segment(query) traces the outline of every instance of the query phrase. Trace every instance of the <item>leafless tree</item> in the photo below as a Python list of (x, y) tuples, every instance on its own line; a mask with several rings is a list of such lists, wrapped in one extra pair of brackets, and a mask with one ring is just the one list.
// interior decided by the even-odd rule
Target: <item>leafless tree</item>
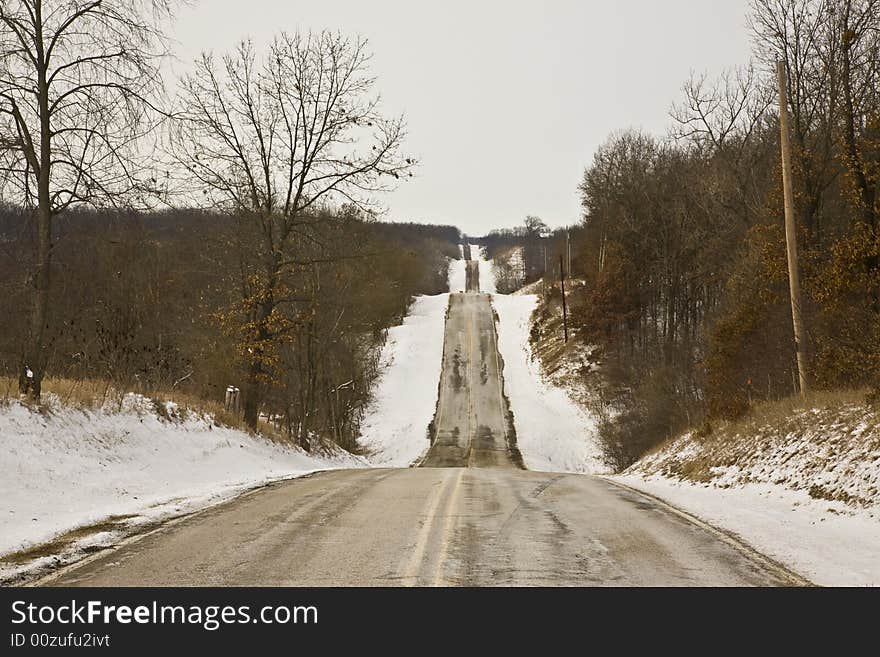
[(762, 140), (761, 128), (767, 120), (767, 111), (773, 101), (772, 89), (761, 81), (752, 65), (744, 68), (726, 71), (716, 80), (710, 80), (704, 75), (692, 75), (683, 87), (684, 100), (672, 107), (671, 115), (675, 123), (672, 133), (674, 139), (694, 149), (697, 156), (705, 159), (708, 166), (704, 183), (711, 188), (724, 187), (717, 179), (729, 180), (734, 183), (735, 192), (730, 200), (718, 196), (717, 200), (727, 210), (732, 211), (745, 226), (750, 225), (758, 213), (757, 207), (761, 201), (761, 170), (756, 164), (767, 155), (760, 147)]
[(778, 59), (785, 63), (792, 128), (794, 169), (799, 183), (798, 195), (804, 198), (802, 213), (808, 234), (817, 235), (820, 231), (819, 221), (825, 192), (835, 179), (833, 130), (834, 112), (839, 93), (839, 80), (832, 60), (836, 49), (830, 37), (833, 25), (833, 0), (753, 0), (750, 20), (758, 59), (764, 63), (768, 73), (767, 84), (774, 87), (773, 74)]
[(806, 198), (805, 217), (808, 230), (813, 231), (822, 205), (823, 194), (839, 173), (833, 161), (839, 157), (844, 160), (854, 203), (858, 208), (858, 219), (873, 227), (876, 223), (877, 178), (870, 173), (876, 168), (877, 121), (876, 112), (880, 71), (880, 2), (876, 0), (753, 0), (752, 25), (759, 56), (769, 65), (778, 59), (784, 61), (788, 78), (789, 102), (793, 125), (795, 173), (801, 180)]
[(50, 319), (49, 300), (53, 217), (71, 205), (117, 205), (149, 189), (152, 182), (139, 166), (161, 82), (159, 66), (166, 44), (159, 26), (172, 9), (173, 0), (0, 0), (0, 133), (3, 147), (0, 153), (0, 188), (5, 198), (35, 209), (37, 249), (33, 267), (30, 333), (23, 351), (20, 378), (21, 392), (38, 401), (47, 364), (46, 332)]
[(708, 151), (720, 151), (726, 147), (731, 136), (737, 137), (735, 146), (742, 147), (743, 137), (748, 138), (759, 124), (767, 109), (772, 103), (772, 95), (760, 87), (756, 72), (752, 66), (724, 72), (717, 81), (708, 81), (705, 75), (692, 75), (683, 87), (684, 102), (674, 105), (671, 115), (677, 124), (673, 134), (675, 138), (693, 141)]
[(291, 270), (308, 264), (294, 246), (315, 236), (308, 230), (322, 204), (346, 202), (369, 210), (378, 193), (392, 189), (402, 177), (411, 175), (415, 160), (401, 154), (405, 128), (402, 118), (386, 118), (379, 110), (379, 99), (373, 94), (374, 78), (370, 76), (367, 42), (328, 32), (313, 34), (279, 34), (262, 57), (248, 41), (220, 59), (206, 53), (196, 62), (194, 71), (182, 79), (180, 119), (174, 132), (173, 149), (176, 160), (187, 175), (184, 189), (207, 205), (237, 214), (249, 236), (249, 248), (243, 251), (241, 290), (245, 306), (246, 344), (243, 351), (248, 362), (244, 409), (246, 421), (253, 427), (276, 349), (273, 345), (284, 331), (278, 324), (278, 308), (285, 303), (284, 278)]

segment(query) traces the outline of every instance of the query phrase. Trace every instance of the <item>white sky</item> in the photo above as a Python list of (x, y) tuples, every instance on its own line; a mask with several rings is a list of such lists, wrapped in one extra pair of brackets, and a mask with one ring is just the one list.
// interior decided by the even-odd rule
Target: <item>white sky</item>
[(373, 66), (386, 115), (405, 113), (410, 131), (405, 149), (422, 160), (417, 175), (385, 199), (389, 219), (455, 224), (470, 235), (521, 223), (526, 214), (537, 214), (553, 227), (573, 223), (580, 219), (577, 185), (596, 148), (615, 130), (636, 126), (662, 136), (670, 124), (668, 112), (691, 70), (713, 72), (749, 62), (750, 43), (746, 23), (747, 0), (547, 0), (540, 2), (481, 0), (433, 2), (394, 0), (202, 0), (180, 11), (173, 32), (179, 42), (177, 55), (186, 63), (203, 50), (226, 51), (245, 36), (265, 45), (276, 31), (332, 29), (368, 37), (374, 55)]

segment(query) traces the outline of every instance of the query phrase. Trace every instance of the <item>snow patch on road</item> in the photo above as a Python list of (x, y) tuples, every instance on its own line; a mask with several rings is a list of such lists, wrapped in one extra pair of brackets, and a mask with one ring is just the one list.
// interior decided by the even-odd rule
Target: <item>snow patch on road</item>
[(430, 446), (427, 431), (435, 412), (441, 371), (446, 311), (449, 300), (449, 294), (417, 297), (402, 325), (389, 329), (388, 338), (381, 354), (380, 367), (381, 373), (361, 428), (360, 444), (367, 450), (370, 462), (375, 466), (390, 467), (406, 467), (421, 458)]
[(596, 420), (577, 404), (565, 390), (550, 383), (542, 374), (539, 362), (533, 357), (529, 341), (530, 317), (537, 303), (536, 295), (495, 295), (492, 300), (498, 316), (498, 347), (504, 362), (504, 389), (513, 413), (518, 445), (526, 466), (529, 470), (583, 473), (598, 473), (606, 471), (596, 437)]
[[(212, 417), (190, 413), (168, 419), (160, 418), (152, 401), (139, 395), (127, 394), (120, 409), (78, 409), (52, 404), (57, 410), (38, 412), (14, 400), (0, 409), (0, 531), (0, 555), (18, 553), (74, 530), (115, 519), (110, 531), (84, 533), (78, 543), (59, 546), (64, 550), (91, 547), (97, 537), (110, 542), (135, 526), (188, 512), (229, 499), (245, 490), (273, 481), (321, 470), (364, 465), (363, 460), (345, 453), (318, 457), (231, 428), (214, 425)], [(0, 581), (35, 567), (18, 558), (12, 566), (8, 561), (0, 569)], [(58, 555), (42, 557), (58, 563)]]
[(675, 506), (736, 535), (754, 548), (788, 567), (816, 584), (835, 586), (880, 586), (880, 507), (854, 509), (841, 502), (814, 499), (805, 491), (795, 491), (770, 483), (752, 483), (726, 489), (671, 479), (657, 475), (646, 478), (630, 474), (612, 478), (633, 487), (663, 499)]

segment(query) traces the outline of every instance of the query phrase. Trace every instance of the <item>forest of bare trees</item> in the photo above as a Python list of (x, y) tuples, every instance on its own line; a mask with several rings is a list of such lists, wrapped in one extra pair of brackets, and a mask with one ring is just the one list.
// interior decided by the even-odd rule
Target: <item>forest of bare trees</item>
[[(241, 329), (228, 315), (240, 303), (239, 222), (235, 216), (198, 210), (172, 210), (150, 213), (73, 209), (59, 215), (55, 228), (53, 267), (57, 274), (49, 298), (52, 320), (46, 331), (48, 375), (84, 385), (97, 381), (120, 390), (223, 402), (226, 386), (244, 387), (251, 362), (241, 341)], [(321, 243), (300, 245), (301, 252), (314, 262), (286, 279), (294, 293), (284, 299), (285, 334), (277, 340), (273, 377), (267, 380), (260, 412), (278, 419), (280, 432), (305, 447), (320, 437), (354, 450), (361, 413), (376, 377), (378, 353), (388, 327), (400, 322), (414, 294), (437, 294), (447, 289), (447, 258), (457, 256), (458, 229), (451, 227), (385, 223), (369, 220), (350, 210), (321, 218)], [(0, 316), (4, 317), (0, 341), (0, 376), (17, 376), (17, 364), (29, 330), (28, 303), (32, 268), (29, 258), (37, 243), (29, 212), (6, 205), (0, 209)]]
[(52, 278), (53, 218), (71, 207), (143, 203), (148, 184), (148, 147), (164, 114), (160, 68), (167, 43), (160, 26), (172, 9), (171, 0), (117, 0), (113, 2), (63, 2), (59, 0), (4, 0), (0, 5), (0, 187), (4, 199), (34, 209), (37, 228), (28, 311), (30, 326), (18, 368), (21, 392), (38, 401), (47, 364), (47, 333), (52, 323), (49, 301)]
[[(744, 414), (753, 400), (780, 398), (798, 392), (786, 258), (775, 70), (777, 60), (783, 61), (789, 87), (795, 197), (811, 369), (818, 389), (876, 387), (880, 353), (880, 239), (877, 223), (880, 201), (880, 8), (878, 0), (754, 0), (749, 17), (755, 52), (752, 65), (713, 78), (693, 74), (672, 110), (672, 134), (665, 139), (630, 130), (613, 134), (597, 152), (580, 185), (584, 222), (572, 232), (574, 273), (587, 282), (570, 301), (579, 341), (599, 346), (607, 383), (606, 400), (613, 410), (603, 430), (613, 459), (625, 466), (651, 446), (685, 428)], [(551, 240), (560, 252), (564, 235), (557, 233)]]
[(228, 384), (242, 388), (244, 422), (255, 429), (260, 416), (278, 417), (288, 437), (307, 448), (316, 436), (354, 449), (360, 410), (368, 395), (385, 329), (401, 319), (414, 294), (444, 291), (448, 256), (457, 257), (458, 230), (449, 226), (389, 225), (375, 220), (382, 195), (410, 176), (418, 162), (403, 151), (405, 120), (381, 113), (367, 41), (331, 32), (280, 34), (264, 50), (245, 40), (221, 55), (203, 54), (178, 82), (165, 80), (168, 43), (165, 32), (178, 4), (172, 0), (1, 0), (0, 5), (0, 293), (0, 374), (18, 379), (20, 393), (38, 403), (45, 377), (103, 380), (125, 390), (179, 392), (221, 401)]

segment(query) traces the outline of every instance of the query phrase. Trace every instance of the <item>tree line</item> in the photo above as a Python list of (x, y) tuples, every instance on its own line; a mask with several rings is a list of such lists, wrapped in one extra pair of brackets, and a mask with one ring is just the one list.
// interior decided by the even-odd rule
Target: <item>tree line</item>
[[(245, 388), (256, 338), (241, 315), (240, 224), (233, 215), (189, 209), (145, 213), (72, 209), (57, 217), (52, 263), (57, 276), (49, 297), (53, 320), (46, 331), (46, 369), (53, 376), (77, 381), (102, 380), (120, 390), (177, 395), (222, 401), (228, 384)], [(349, 210), (315, 218), (316, 227), (312, 237), (322, 242), (302, 244), (297, 249), (314, 261), (285, 276), (285, 293), (275, 318), (276, 338), (261, 344), (267, 371), (259, 412), (278, 419), (279, 429), (293, 441), (307, 448), (320, 437), (354, 450), (363, 409), (378, 373), (378, 357), (388, 327), (400, 323), (414, 295), (446, 292), (448, 257), (457, 257), (457, 229), (451, 227), (380, 223)], [(4, 318), (0, 341), (0, 373), (14, 377), (28, 333), (29, 276), (36, 237), (31, 211), (7, 205), (0, 210), (0, 314)]]
[[(875, 0), (753, 0), (748, 21), (754, 44), (753, 63), (713, 78), (694, 74), (683, 87), (682, 100), (672, 108), (672, 130), (664, 139), (629, 129), (613, 134), (596, 153), (579, 186), (585, 219), (571, 230), (574, 273), (587, 283), (573, 292), (569, 305), (578, 340), (597, 347), (606, 381), (603, 396), (608, 412), (602, 429), (611, 459), (624, 467), (656, 443), (688, 427), (705, 427), (715, 419), (739, 417), (758, 399), (775, 399), (798, 392), (786, 259), (775, 65), (781, 59), (788, 80), (795, 197), (810, 367), (816, 388), (877, 387), (880, 362), (880, 108), (880, 3)], [(556, 258), (564, 247), (562, 231), (549, 238)]]
[(0, 6), (0, 196), (3, 202), (4, 294), (3, 368), (18, 377), (21, 394), (37, 402), (47, 373), (106, 377), (126, 384), (193, 386), (206, 395), (229, 381), (241, 381), (244, 418), (252, 428), (267, 410), (284, 416), (288, 432), (305, 445), (318, 429), (349, 446), (352, 422), (372, 375), (368, 366), (382, 329), (400, 315), (414, 293), (439, 291), (448, 254), (455, 256), (458, 231), (452, 227), (386, 226), (373, 220), (381, 195), (412, 175), (418, 161), (403, 151), (405, 120), (382, 113), (366, 40), (333, 32), (279, 33), (265, 49), (245, 40), (222, 54), (204, 53), (174, 86), (163, 82), (170, 44), (165, 32), (177, 6), (175, 0), (5, 0)]

